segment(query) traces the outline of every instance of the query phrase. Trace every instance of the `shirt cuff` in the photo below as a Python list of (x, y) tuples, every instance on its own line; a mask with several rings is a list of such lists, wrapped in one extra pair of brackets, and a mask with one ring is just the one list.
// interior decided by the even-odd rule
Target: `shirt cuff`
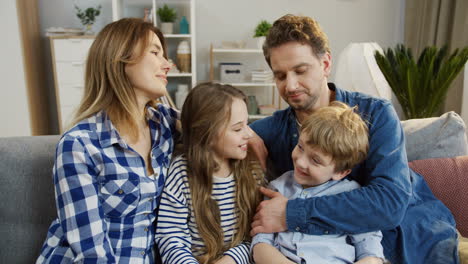
[(307, 215), (306, 204), (305, 199), (295, 199), (287, 201), (286, 214), (286, 225), (288, 231), (306, 233), (308, 228), (307, 223)]
[(236, 263), (237, 264), (247, 264), (251, 262), (249, 262), (250, 256), (250, 249), (249, 245), (243, 243), (235, 247), (231, 248), (223, 254), (232, 257)]
[(251, 244), (251, 253), (252, 251), (254, 246), (259, 243), (265, 243), (274, 246), (274, 234), (270, 233), (259, 233), (253, 237)]

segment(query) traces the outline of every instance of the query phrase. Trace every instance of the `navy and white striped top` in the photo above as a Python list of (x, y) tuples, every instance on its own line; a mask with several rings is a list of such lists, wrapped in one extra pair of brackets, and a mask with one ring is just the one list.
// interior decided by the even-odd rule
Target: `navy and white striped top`
[[(195, 257), (206, 253), (204, 244), (199, 235), (194, 214), (187, 174), (186, 159), (183, 157), (177, 157), (171, 164), (165, 186), (161, 197), (156, 235), (156, 239), (163, 262), (168, 263), (180, 264), (185, 263), (198, 263)], [(217, 202), (220, 209), (221, 220), (221, 224), (224, 235), (224, 243), (229, 244), (236, 232), (236, 228), (237, 220), (236, 216), (238, 210), (235, 204), (235, 177), (232, 175), (226, 178), (213, 177), (213, 189), (212, 198)], [(233, 258), (238, 264), (243, 263), (249, 263), (249, 252), (250, 242), (244, 242), (230, 249), (223, 254)]]

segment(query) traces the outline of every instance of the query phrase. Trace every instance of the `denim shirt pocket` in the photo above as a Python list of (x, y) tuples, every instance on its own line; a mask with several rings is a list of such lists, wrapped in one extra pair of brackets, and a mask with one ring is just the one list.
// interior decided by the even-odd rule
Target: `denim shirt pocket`
[(114, 179), (106, 181), (101, 184), (101, 203), (104, 213), (107, 217), (114, 218), (119, 218), (128, 216), (132, 216), (136, 214), (137, 208), (140, 198), (139, 182), (135, 180), (130, 180), (127, 178), (123, 179)]

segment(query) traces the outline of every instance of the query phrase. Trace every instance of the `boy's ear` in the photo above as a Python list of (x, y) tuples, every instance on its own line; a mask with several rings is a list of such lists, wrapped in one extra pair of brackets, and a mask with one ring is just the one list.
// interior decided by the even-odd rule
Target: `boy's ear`
[(336, 181), (339, 180), (343, 179), (345, 177), (350, 173), (351, 173), (352, 170), (351, 169), (347, 169), (349, 170), (345, 170), (340, 172), (335, 172), (332, 178), (332, 179)]

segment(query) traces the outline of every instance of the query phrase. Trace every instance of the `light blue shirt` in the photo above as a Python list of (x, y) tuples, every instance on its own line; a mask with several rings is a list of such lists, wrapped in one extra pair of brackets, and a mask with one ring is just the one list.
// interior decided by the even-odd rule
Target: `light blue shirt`
[[(384, 259), (383, 248), (381, 244), (382, 235), (380, 231), (357, 234), (329, 234), (325, 231), (323, 235), (309, 235), (304, 233), (287, 231), (273, 234), (259, 233), (253, 238), (252, 247), (258, 243), (266, 243), (275, 247), (284, 255), (296, 263), (352, 263), (365, 257), (371, 256)], [(357, 182), (344, 179), (340, 181), (329, 181), (318, 186), (307, 188), (305, 189), (299, 184), (294, 181), (293, 171), (289, 171), (270, 183), (270, 188), (276, 190), (289, 199), (304, 199), (312, 197), (324, 196), (349, 191), (360, 187)]]

